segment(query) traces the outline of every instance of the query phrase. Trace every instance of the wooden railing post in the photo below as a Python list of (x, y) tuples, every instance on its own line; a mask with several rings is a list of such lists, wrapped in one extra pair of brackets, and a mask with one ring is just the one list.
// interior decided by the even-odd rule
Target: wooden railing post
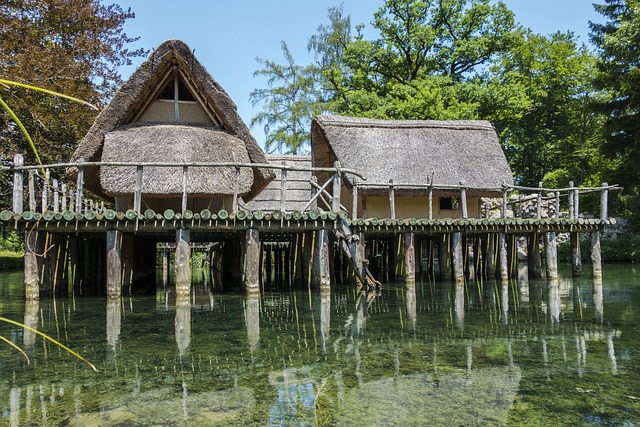
[(315, 175), (311, 177), (311, 187), (310, 196), (312, 197), (309, 199), (313, 201), (309, 204), (309, 209), (313, 210), (317, 210), (317, 198), (314, 198), (318, 192), (318, 189), (316, 188), (317, 184), (317, 178)]
[[(23, 213), (24, 179), (23, 175), (23, 171), (15, 169), (13, 177), (13, 204), (12, 208), (14, 213)], [(20, 154), (16, 154), (14, 157), (14, 163), (13, 161), (14, 168), (18, 168), (23, 166), (24, 162), (23, 156)]]
[(142, 186), (143, 172), (143, 165), (137, 165), (136, 170), (136, 179), (135, 184), (134, 195), (133, 210), (140, 214), (141, 211)]
[(559, 218), (560, 216), (560, 193), (561, 192), (557, 191), (555, 193), (555, 205), (556, 209), (555, 211), (554, 218)]
[(66, 183), (62, 183), (60, 187), (61, 191), (61, 203), (62, 211), (66, 211), (69, 210), (68, 206), (67, 191), (67, 187)]
[(238, 199), (239, 188), (240, 172), (240, 168), (239, 166), (235, 166), (235, 174), (234, 187), (234, 191), (232, 205), (232, 212), (234, 216), (237, 211)]
[(576, 218), (575, 212), (574, 197), (574, 182), (570, 180), (569, 185), (568, 195), (569, 211), (569, 219), (573, 219)]
[(395, 204), (395, 191), (392, 178), (389, 181), (389, 193), (390, 213), (390, 217), (391, 221), (396, 219)]
[(340, 162), (336, 161), (334, 165), (336, 170), (333, 185), (332, 201), (331, 206), (332, 211), (337, 212), (340, 210), (340, 202), (341, 180), (341, 167)]
[(608, 218), (608, 183), (604, 182), (600, 185), (602, 186), (600, 197), (600, 219), (603, 220), (607, 220)]
[(49, 185), (49, 171), (50, 170), (46, 169), (45, 174), (43, 178), (42, 199), (42, 212), (44, 212), (48, 209), (49, 205), (48, 201)]
[(579, 188), (575, 188), (574, 191), (574, 218), (579, 218), (580, 210), (580, 204), (579, 197), (580, 199), (579, 192)]
[(431, 220), (433, 219), (433, 187), (431, 182), (430, 185), (428, 189), (428, 219)]
[(84, 168), (82, 164), (84, 163), (84, 159), (80, 158), (77, 163), (78, 163), (78, 169), (76, 185), (76, 192), (75, 209), (76, 213), (81, 213), (82, 205), (82, 197), (84, 181)]
[(29, 209), (31, 212), (35, 212), (37, 208), (35, 196), (35, 175), (36, 171), (34, 170), (30, 170), (28, 176), (28, 180), (29, 202)]
[(283, 169), (281, 169), (281, 180), (280, 203), (280, 210), (281, 212), (285, 212), (286, 208), (286, 200), (287, 178), (287, 170), (283, 168), (286, 164), (285, 160), (284, 162), (283, 160), (282, 163)]
[(507, 217), (507, 187), (505, 183), (503, 181), (502, 188), (502, 199), (501, 214), (501, 218), (503, 218), (503, 219)]
[[(188, 167), (187, 165), (183, 165), (183, 171), (182, 194), (182, 200), (181, 209), (183, 215), (186, 210), (187, 210), (187, 189), (188, 171)], [(234, 204), (233, 211), (235, 214), (236, 208), (235, 210), (236, 200), (234, 200)], [(237, 184), (236, 187), (237, 189)]]
[(55, 213), (59, 212), (59, 187), (57, 179), (53, 179), (52, 181), (53, 211)]
[(460, 192), (460, 197), (462, 213), (462, 219), (468, 219), (467, 199), (466, 194), (466, 190), (464, 187), (465, 181), (463, 180), (459, 182), (459, 183), (461, 187)]
[(539, 186), (537, 201), (537, 218), (539, 221), (542, 217), (542, 193), (543, 183), (539, 181)]
[(357, 183), (354, 183), (353, 188), (352, 210), (352, 220), (356, 220), (357, 219), (358, 199), (358, 187)]

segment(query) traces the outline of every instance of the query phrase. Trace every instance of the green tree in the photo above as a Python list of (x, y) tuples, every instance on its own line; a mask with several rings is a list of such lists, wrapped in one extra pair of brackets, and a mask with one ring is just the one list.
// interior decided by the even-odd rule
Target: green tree
[(638, 162), (640, 153), (640, 0), (605, 0), (604, 3), (594, 5), (596, 10), (606, 18), (606, 23), (591, 23), (592, 40), (598, 49), (598, 71), (595, 83), (597, 88), (604, 90), (608, 94), (605, 99), (594, 103), (595, 110), (605, 115), (603, 152), (613, 163), (613, 171), (609, 176), (610, 180), (625, 186), (627, 207), (636, 228), (640, 228), (640, 217), (637, 213), (640, 208), (640, 169)]
[(310, 139), (309, 133), (311, 118), (322, 110), (318, 95), (319, 93), (318, 81), (314, 78), (315, 74), (312, 66), (303, 67), (296, 64), (294, 59), (284, 40), (281, 44), (282, 52), (285, 58), (285, 64), (280, 64), (274, 61), (257, 58), (257, 62), (264, 67), (254, 72), (254, 76), (266, 76), (268, 88), (264, 89), (254, 89), (250, 94), (250, 100), (254, 106), (262, 104), (265, 108), (250, 121), (251, 127), (259, 124), (263, 126), (266, 135), (265, 148), (268, 153), (302, 154), (308, 147)]
[[(137, 39), (128, 37), (122, 29), (125, 21), (134, 17), (132, 10), (124, 10), (118, 5), (103, 5), (100, 0), (0, 0), (0, 76), (6, 79), (30, 84), (83, 99), (95, 105), (103, 105), (121, 81), (118, 71), (120, 66), (131, 63), (131, 58), (146, 54), (141, 50), (129, 50), (126, 46)], [(2, 97), (18, 115), (34, 140), (44, 162), (67, 161), (77, 142), (86, 133), (95, 116), (96, 112), (73, 102), (62, 101), (51, 96), (17, 87), (0, 86)], [(27, 161), (33, 161), (26, 140), (7, 115), (0, 113), (0, 157), (10, 158), (18, 151), (27, 155)]]
[(549, 174), (547, 181), (566, 186), (571, 179), (577, 184), (595, 184), (600, 179), (599, 170), (606, 166), (598, 152), (600, 141), (601, 118), (589, 108), (590, 101), (600, 95), (594, 91), (592, 79), (595, 67), (595, 58), (584, 45), (579, 45), (574, 33), (558, 33), (546, 36), (529, 32), (519, 46), (505, 53), (492, 69), (498, 83), (520, 88), (526, 98), (525, 109), (519, 113), (494, 120), (510, 163), (519, 183), (534, 187)]

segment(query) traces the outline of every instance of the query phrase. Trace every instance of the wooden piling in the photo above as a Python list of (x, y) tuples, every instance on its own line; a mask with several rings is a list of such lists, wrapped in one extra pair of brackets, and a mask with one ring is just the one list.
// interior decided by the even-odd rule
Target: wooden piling
[(25, 295), (27, 300), (38, 300), (40, 293), (40, 281), (38, 255), (42, 255), (43, 249), (42, 245), (39, 244), (41, 240), (37, 231), (28, 229), (25, 234), (24, 274)]
[(440, 238), (438, 246), (439, 254), (438, 252), (439, 260), (439, 275), (441, 280), (449, 280), (452, 278), (451, 265), (451, 261), (449, 247), (450, 239), (447, 234), (443, 234)]
[(244, 262), (244, 285), (247, 296), (255, 296), (260, 294), (260, 253), (259, 232), (255, 229), (247, 229), (244, 244), (245, 249), (244, 250), (245, 257)]
[(122, 282), (121, 284), (122, 272), (122, 258), (121, 249), (120, 232), (113, 230), (108, 230), (106, 233), (107, 271), (106, 284), (107, 296), (111, 298), (119, 298), (121, 295)]
[(538, 279), (542, 277), (542, 266), (540, 248), (539, 233), (533, 233), (527, 236), (527, 256), (528, 276), (534, 279)]
[(485, 277), (495, 277), (496, 273), (496, 234), (486, 234), (486, 256), (484, 256), (485, 272)]
[(558, 278), (557, 248), (556, 233), (554, 232), (548, 232), (544, 234), (545, 244), (546, 277), (549, 280), (553, 280)]
[(331, 279), (329, 248), (329, 231), (325, 229), (320, 229), (315, 234), (314, 255), (312, 277), (312, 285), (319, 288), (322, 291), (326, 291), (330, 289)]
[(176, 295), (190, 295), (192, 277), (191, 260), (190, 235), (190, 230), (182, 229), (178, 229), (176, 232), (176, 241), (175, 264), (174, 264), (176, 280)]
[(580, 234), (577, 232), (570, 232), (570, 239), (572, 258), (572, 269), (573, 277), (580, 277), (582, 274), (582, 262), (581, 257), (580, 238)]
[(500, 273), (500, 280), (503, 282), (507, 282), (509, 278), (509, 270), (508, 257), (507, 242), (505, 233), (501, 232), (502, 233), (498, 233), (498, 238), (497, 242), (498, 248), (499, 269)]
[(591, 233), (591, 252), (592, 274), (592, 279), (602, 279), (601, 249), (601, 244), (600, 237), (601, 239), (600, 231), (595, 231)]
[(405, 284), (410, 285), (415, 284), (415, 273), (416, 269), (415, 262), (416, 255), (415, 246), (415, 236), (413, 232), (404, 233), (404, 252), (405, 274)]
[(464, 284), (464, 258), (462, 245), (462, 236), (460, 232), (456, 232), (451, 234), (451, 252), (453, 268), (453, 279), (456, 284)]

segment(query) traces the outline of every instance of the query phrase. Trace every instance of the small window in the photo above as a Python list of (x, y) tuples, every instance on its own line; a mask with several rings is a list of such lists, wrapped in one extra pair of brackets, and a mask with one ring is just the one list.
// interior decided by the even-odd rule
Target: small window
[(459, 203), (459, 199), (456, 197), (448, 197), (444, 198), (440, 198), (440, 210), (459, 210), (460, 208)]
[(174, 78), (169, 81), (165, 87), (161, 92), (158, 97), (158, 99), (167, 100), (171, 100), (176, 101), (176, 96), (175, 85), (177, 80), (178, 86), (177, 101), (195, 101), (195, 99), (188, 88), (180, 78)]

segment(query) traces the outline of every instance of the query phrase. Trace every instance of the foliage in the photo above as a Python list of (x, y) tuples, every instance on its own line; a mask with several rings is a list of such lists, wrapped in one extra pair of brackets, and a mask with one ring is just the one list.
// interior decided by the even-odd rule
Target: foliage
[(638, 198), (640, 171), (637, 160), (640, 155), (640, 56), (637, 51), (640, 44), (640, 2), (636, 0), (605, 0), (604, 3), (596, 4), (595, 9), (608, 20), (604, 23), (591, 23), (592, 39), (598, 50), (597, 76), (595, 82), (596, 87), (606, 92), (607, 97), (594, 103), (595, 109), (606, 117), (603, 134), (605, 139), (601, 147), (602, 151), (614, 166), (607, 178), (625, 187), (626, 195), (621, 201), (626, 204), (628, 214), (637, 219), (631, 222), (638, 228), (639, 217), (633, 208), (640, 205), (640, 198)]
[[(142, 50), (129, 50), (124, 46), (138, 39), (128, 37), (122, 29), (126, 20), (135, 17), (131, 10), (124, 10), (118, 5), (102, 5), (100, 0), (52, 1), (0, 0), (0, 75), (17, 82), (26, 83), (83, 99), (100, 106), (121, 82), (117, 67), (131, 62), (131, 58), (145, 54)], [(76, 104), (53, 102), (50, 96), (21, 87), (2, 85), (0, 89), (2, 97), (20, 119), (38, 147), (44, 162), (52, 163), (68, 159), (78, 139), (85, 134), (96, 113)], [(2, 115), (0, 121), (1, 157), (10, 158), (17, 152), (25, 153), (30, 152), (26, 147), (24, 138), (8, 116)]]
[(24, 250), (24, 243), (17, 233), (13, 231), (5, 232), (0, 236), (0, 250), (4, 249), (6, 251), (22, 253)]
[(264, 104), (266, 110), (257, 114), (251, 121), (250, 125), (263, 124), (266, 137), (265, 148), (267, 152), (272, 153), (276, 151), (288, 154), (302, 154), (310, 142), (309, 131), (311, 118), (320, 112), (316, 99), (317, 83), (310, 72), (309, 67), (303, 67), (296, 65), (293, 57), (283, 40), (281, 47), (286, 63), (282, 65), (270, 60), (256, 59), (264, 68), (254, 72), (254, 76), (267, 76), (268, 89), (254, 89), (249, 96), (253, 105)]

